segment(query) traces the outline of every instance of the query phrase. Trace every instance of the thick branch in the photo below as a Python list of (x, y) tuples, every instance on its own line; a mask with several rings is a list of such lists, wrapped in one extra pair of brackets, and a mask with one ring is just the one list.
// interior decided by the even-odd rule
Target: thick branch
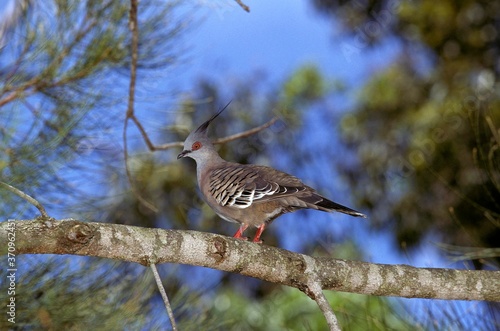
[[(220, 235), (190, 231), (168, 230), (101, 223), (85, 222), (68, 219), (59, 221), (48, 220), (8, 221), (0, 223), (0, 242), (7, 243), (15, 232), (15, 254), (65, 254), (100, 257), (139, 263), (148, 267), (153, 260), (157, 263), (176, 263), (207, 267), (240, 274), (279, 284), (295, 287), (306, 293), (314, 293), (318, 290), (310, 287), (312, 277), (325, 290), (331, 290), (381, 296), (396, 296), (410, 298), (422, 298), (500, 301), (500, 271), (479, 271), (432, 268), (417, 268), (406, 265), (386, 265), (321, 257), (317, 258), (291, 252), (279, 248), (242, 241)], [(7, 244), (1, 244), (0, 254), (7, 254)]]

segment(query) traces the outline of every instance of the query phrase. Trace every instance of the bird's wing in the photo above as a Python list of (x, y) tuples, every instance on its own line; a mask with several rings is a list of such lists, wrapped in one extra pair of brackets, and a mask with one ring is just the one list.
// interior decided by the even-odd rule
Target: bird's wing
[(311, 189), (302, 183), (298, 178), (268, 167), (251, 165), (241, 165), (236, 164), (229, 165), (213, 170), (209, 182), (209, 191), (217, 202), (222, 206), (229, 206), (243, 209), (252, 205), (252, 203), (260, 203)]

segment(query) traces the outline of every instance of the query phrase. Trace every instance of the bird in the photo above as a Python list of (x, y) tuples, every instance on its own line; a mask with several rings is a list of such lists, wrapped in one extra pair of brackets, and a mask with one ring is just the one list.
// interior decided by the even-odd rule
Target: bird
[(207, 134), (208, 126), (230, 105), (228, 104), (189, 134), (184, 143), (182, 152), (178, 154), (177, 159), (188, 157), (195, 160), (198, 185), (204, 200), (214, 211), (218, 216), (227, 221), (241, 224), (233, 238), (248, 240), (243, 234), (248, 227), (257, 227), (253, 242), (262, 243), (261, 236), (267, 226), (274, 220), (283, 214), (302, 209), (312, 209), (327, 212), (339, 212), (353, 216), (367, 218), (364, 214), (330, 200), (321, 195), (314, 189), (304, 184), (301, 180), (294, 176), (267, 166), (229, 162), (221, 158)]

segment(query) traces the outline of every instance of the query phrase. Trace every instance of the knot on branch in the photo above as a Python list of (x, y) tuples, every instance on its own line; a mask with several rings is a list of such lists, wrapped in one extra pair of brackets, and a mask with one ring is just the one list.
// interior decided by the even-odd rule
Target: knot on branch
[(69, 241), (80, 244), (84, 244), (88, 243), (91, 239), (93, 235), (93, 231), (92, 229), (89, 225), (85, 224), (76, 224), (70, 228), (66, 236)]
[(208, 255), (215, 259), (216, 263), (220, 263), (224, 261), (225, 260), (227, 256), (226, 257), (228, 246), (228, 244), (226, 240), (220, 237), (215, 237), (212, 242), (209, 246), (209, 250)]

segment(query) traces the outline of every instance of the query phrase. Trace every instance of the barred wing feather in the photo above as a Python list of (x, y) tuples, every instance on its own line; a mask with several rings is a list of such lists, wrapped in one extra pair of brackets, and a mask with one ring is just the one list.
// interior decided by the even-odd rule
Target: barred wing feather
[[(307, 189), (301, 182), (294, 177), (267, 167), (259, 166), (249, 166), (241, 165), (221, 168), (214, 170), (210, 177), (209, 190), (212, 195), (219, 204), (223, 206), (229, 206), (243, 209), (249, 207), (255, 202), (263, 202), (277, 198), (286, 195), (292, 194)], [(294, 184), (301, 184), (303, 185), (297, 187), (293, 186), (283, 185), (273, 180), (267, 180), (266, 177), (274, 174), (277, 180), (285, 176)], [(269, 174), (270, 170), (273, 174)]]

